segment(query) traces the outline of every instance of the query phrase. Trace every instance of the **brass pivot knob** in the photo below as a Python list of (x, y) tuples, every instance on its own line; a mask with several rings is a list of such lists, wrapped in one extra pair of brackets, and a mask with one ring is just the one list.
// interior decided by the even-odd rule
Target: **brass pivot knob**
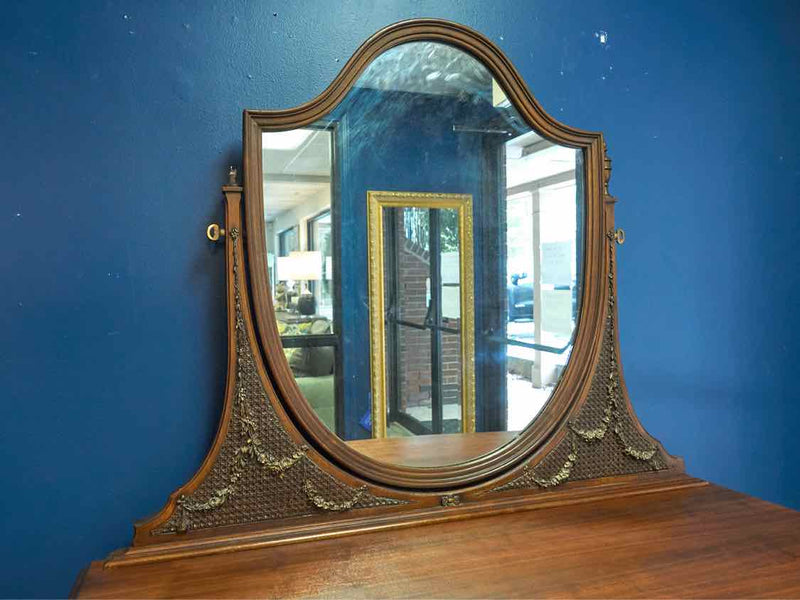
[(215, 223), (211, 223), (207, 228), (206, 233), (207, 237), (210, 241), (217, 242), (221, 239), (220, 238), (225, 236), (225, 230)]
[(617, 244), (621, 245), (624, 244), (625, 240), (625, 232), (622, 228), (618, 228), (614, 233), (614, 239), (616, 240)]

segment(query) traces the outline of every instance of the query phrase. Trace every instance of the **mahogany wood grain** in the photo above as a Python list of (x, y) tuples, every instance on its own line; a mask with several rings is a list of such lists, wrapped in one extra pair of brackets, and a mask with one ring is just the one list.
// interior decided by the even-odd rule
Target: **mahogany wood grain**
[(459, 463), (476, 457), (496, 449), (517, 436), (520, 432), (480, 432), (476, 433), (467, 433), (445, 434), (358, 440), (348, 441), (348, 445), (362, 454), (377, 461), (393, 464), (422, 467), (438, 466)]
[(76, 583), (75, 595), (86, 598), (163, 597), (207, 598), (392, 597), (573, 597), (577, 598), (732, 597), (800, 597), (800, 513), (716, 486), (707, 486), (478, 518), (400, 530), (149, 564), (104, 568), (102, 562), (94, 562)]

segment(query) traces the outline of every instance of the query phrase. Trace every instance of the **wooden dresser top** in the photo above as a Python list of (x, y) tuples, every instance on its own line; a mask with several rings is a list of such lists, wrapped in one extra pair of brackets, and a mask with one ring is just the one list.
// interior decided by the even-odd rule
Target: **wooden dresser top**
[(583, 597), (800, 597), (800, 513), (713, 485), (492, 516), (209, 556), (109, 568), (96, 561), (80, 575), (73, 593), (81, 597), (205, 597), (293, 598), (298, 597)]

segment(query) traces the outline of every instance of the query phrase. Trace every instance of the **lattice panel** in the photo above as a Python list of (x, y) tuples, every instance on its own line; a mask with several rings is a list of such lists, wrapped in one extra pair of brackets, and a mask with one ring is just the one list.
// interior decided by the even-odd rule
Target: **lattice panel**
[(235, 227), (230, 233), (233, 244), (233, 268), (235, 311), (235, 339), (237, 360), (234, 402), (228, 431), (212, 468), (200, 486), (190, 495), (181, 497), (172, 517), (152, 532), (157, 535), (221, 526), (260, 522), (309, 515), (321, 512), (404, 504), (404, 501), (374, 496), (364, 487), (354, 488), (345, 484), (319, 468), (306, 456), (307, 448), (294, 442), (284, 429), (267, 395), (258, 371), (243, 317), (238, 250), (239, 231)]
[(667, 468), (666, 458), (660, 448), (639, 431), (620, 391), (619, 366), (616, 350), (614, 263), (614, 234), (609, 231), (609, 296), (605, 328), (600, 357), (594, 374), (587, 399), (579, 413), (569, 423), (567, 436), (534, 467), (526, 466), (520, 476), (492, 491), (500, 491), (519, 488), (552, 487), (570, 480), (590, 479), (616, 475), (623, 475)]

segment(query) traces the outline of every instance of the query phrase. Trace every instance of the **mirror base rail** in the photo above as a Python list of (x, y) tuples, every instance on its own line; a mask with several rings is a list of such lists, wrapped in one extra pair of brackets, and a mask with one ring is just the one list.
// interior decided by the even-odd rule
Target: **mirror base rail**
[(308, 517), (277, 522), (266, 528), (262, 525), (237, 526), (212, 530), (201, 536), (188, 536), (163, 543), (136, 545), (115, 551), (102, 562), (105, 568), (121, 567), (307, 542), (372, 532), (435, 524), (520, 511), (544, 510), (556, 507), (708, 486), (708, 482), (682, 473), (667, 471), (636, 476), (623, 476), (599, 480), (578, 482), (556, 490), (538, 491), (532, 490), (522, 494), (507, 492), (481, 502), (468, 502), (456, 494), (440, 495), (438, 503), (409, 511), (360, 514), (353, 512), (348, 517), (333, 520)]

